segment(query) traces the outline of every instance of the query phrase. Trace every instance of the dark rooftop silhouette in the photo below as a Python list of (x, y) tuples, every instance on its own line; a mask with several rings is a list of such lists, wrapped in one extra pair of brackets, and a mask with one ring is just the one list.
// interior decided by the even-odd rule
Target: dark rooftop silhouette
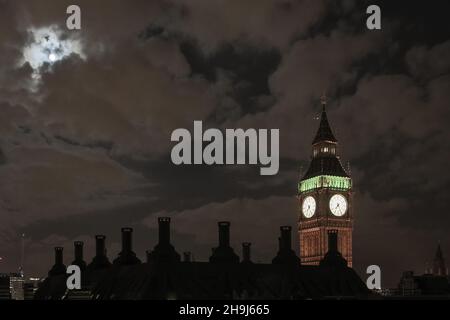
[[(230, 245), (230, 222), (218, 222), (219, 232), (219, 244), (213, 251), (209, 262), (193, 262), (190, 253), (184, 253), (184, 262), (180, 261), (180, 256), (170, 242), (170, 218), (159, 218), (159, 241), (152, 251), (147, 251), (147, 263), (141, 263), (132, 250), (132, 228), (122, 228), (122, 250), (112, 266), (106, 257), (105, 236), (96, 236), (96, 255), (92, 262), (82, 274), (82, 290), (66, 290), (66, 268), (63, 263), (63, 249), (59, 247), (55, 249), (55, 264), (51, 269), (48, 277), (42, 284), (36, 294), (35, 299), (187, 299), (291, 299), (343, 297), (363, 298), (369, 296), (369, 291), (353, 269), (349, 268), (337, 249), (338, 230), (329, 231), (330, 251), (319, 266), (303, 266), (291, 246), (291, 226), (280, 226), (279, 251), (270, 264), (251, 262), (250, 243), (242, 243), (243, 257), (242, 262)], [(82, 244), (76, 242), (76, 262), (82, 262)]]

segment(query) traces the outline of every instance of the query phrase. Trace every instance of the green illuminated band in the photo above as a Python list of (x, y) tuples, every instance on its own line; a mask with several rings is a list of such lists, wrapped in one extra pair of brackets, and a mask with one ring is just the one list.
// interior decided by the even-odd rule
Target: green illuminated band
[(302, 193), (307, 191), (312, 190), (323, 187), (339, 190), (349, 190), (352, 186), (351, 179), (347, 177), (332, 176), (326, 175), (321, 175), (304, 180), (299, 182), (298, 187), (298, 191)]

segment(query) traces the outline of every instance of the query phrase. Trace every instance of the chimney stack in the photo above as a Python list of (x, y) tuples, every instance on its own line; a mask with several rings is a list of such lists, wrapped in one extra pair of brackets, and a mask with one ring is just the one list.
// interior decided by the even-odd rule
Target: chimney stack
[(75, 241), (74, 243), (75, 261), (82, 261), (83, 259), (83, 247), (84, 243), (81, 241)]
[(55, 265), (62, 265), (63, 263), (63, 247), (56, 247), (54, 248), (55, 252)]
[(170, 217), (160, 217), (158, 218), (159, 230), (159, 244), (164, 246), (165, 245), (169, 245), (170, 243), (170, 221), (171, 221)]
[(133, 229), (131, 228), (126, 227), (121, 229), (122, 235), (122, 252), (127, 252), (127, 253), (132, 251), (132, 235)]
[(63, 262), (63, 247), (56, 247), (54, 248), (55, 258), (55, 263), (52, 267), (48, 273), (49, 276), (53, 276), (65, 274), (66, 272), (66, 267)]
[(343, 258), (341, 254), (338, 250), (338, 230), (334, 229), (327, 231), (328, 235), (328, 251), (325, 255), (323, 259), (321, 260), (319, 265), (325, 267), (339, 267), (337, 268), (347, 267), (347, 261)]
[(280, 250), (291, 250), (291, 226), (281, 226), (280, 229), (281, 233), (281, 237), (279, 245), (280, 245)]
[(234, 250), (230, 245), (230, 222), (226, 221), (218, 222), (219, 236), (219, 246), (213, 249), (213, 252), (209, 260), (213, 263), (239, 263), (239, 256), (235, 254)]
[(84, 243), (81, 241), (75, 241), (74, 244), (74, 260), (72, 263), (72, 265), (76, 265), (80, 267), (81, 270), (84, 270), (86, 267), (86, 263), (83, 259), (83, 247)]
[(106, 252), (105, 241), (106, 237), (103, 235), (97, 235), (95, 236), (96, 242), (96, 256), (106, 256)]
[(247, 242), (243, 242), (245, 243), (242, 243), (243, 253), (243, 261), (241, 262), (251, 262), (251, 243)]
[(337, 252), (338, 250), (338, 230), (332, 229), (334, 230), (328, 230), (328, 251), (331, 252)]
[(119, 255), (113, 262), (113, 264), (118, 265), (131, 265), (140, 264), (141, 262), (139, 258), (137, 258), (135, 253), (133, 252), (132, 247), (132, 237), (133, 229), (129, 227), (125, 227), (121, 229), (122, 237), (122, 250), (119, 254)]
[[(170, 227), (171, 217), (158, 217), (159, 233), (159, 241), (153, 250), (147, 250), (147, 262), (156, 263), (176, 263), (181, 261), (181, 257), (176, 251), (172, 244), (170, 242)], [(186, 259), (186, 256), (183, 257)]]
[(278, 238), (279, 244), (279, 250), (276, 257), (272, 261), (273, 264), (284, 264), (296, 266), (300, 266), (300, 260), (292, 249), (291, 240), (291, 234), (292, 226), (280, 226), (280, 237)]
[(96, 254), (93, 259), (91, 263), (89, 264), (88, 268), (94, 270), (106, 268), (110, 266), (111, 264), (107, 257), (107, 255), (105, 243), (106, 236), (104, 235), (97, 235), (95, 236), (96, 244)]
[(218, 223), (219, 229), (219, 247), (229, 247), (230, 245), (230, 222), (226, 221), (223, 221)]

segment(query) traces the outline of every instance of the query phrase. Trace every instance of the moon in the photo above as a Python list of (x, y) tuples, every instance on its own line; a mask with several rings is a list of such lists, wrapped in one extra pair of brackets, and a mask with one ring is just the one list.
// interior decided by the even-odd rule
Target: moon
[(58, 58), (57, 57), (54, 53), (50, 53), (52, 54), (49, 54), (49, 59), (52, 63), (53, 62), (57, 61)]
[(80, 40), (64, 36), (63, 32), (58, 27), (53, 25), (54, 26), (45, 27), (37, 29), (29, 29), (30, 39), (29, 43), (23, 48), (23, 56), (22, 65), (27, 62), (32, 67), (35, 73), (39, 74), (41, 70), (41, 67), (47, 64), (51, 66), (55, 63), (64, 59), (73, 54), (77, 55), (83, 59), (85, 58)]

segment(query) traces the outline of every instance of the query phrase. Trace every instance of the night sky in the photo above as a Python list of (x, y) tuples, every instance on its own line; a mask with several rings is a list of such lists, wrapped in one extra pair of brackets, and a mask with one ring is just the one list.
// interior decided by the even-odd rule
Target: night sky
[[(25, 233), (25, 271), (28, 276), (44, 276), (53, 262), (53, 246), (65, 246), (65, 264), (73, 261), (73, 240), (85, 241), (85, 259), (89, 262), (94, 251), (94, 234), (106, 234), (110, 260), (120, 251), (120, 227), (134, 227), (134, 250), (143, 261), (145, 251), (157, 243), (157, 216), (172, 216), (172, 241), (179, 253), (190, 250), (197, 261), (207, 260), (217, 241), (217, 220), (231, 220), (231, 241), (239, 254), (241, 242), (251, 241), (254, 261), (269, 262), (276, 253), (279, 225), (296, 225), (298, 210), (296, 191), (302, 165), (305, 171), (311, 155), (311, 143), (317, 129), (321, 95), (325, 90), (329, 97), (328, 116), (340, 147), (342, 163), (350, 161), (355, 193), (354, 266), (361, 275), (371, 263), (381, 266), (383, 286), (395, 286), (403, 269), (423, 273), (440, 240), (446, 257), (450, 259), (449, 163), (450, 83), (450, 1), (375, 1), (215, 0), (190, 0), (76, 1), (82, 11), (82, 30), (70, 31), (66, 29), (67, 6), (76, 2), (64, 0), (44, 1), (0, 0), (0, 258), (0, 272), (17, 271), (20, 261), (20, 234)], [(170, 160), (170, 134), (177, 128), (193, 129), (193, 120), (202, 120), (206, 128), (280, 128), (280, 172), (275, 176), (259, 176), (259, 166), (174, 166)], [(382, 31), (369, 31), (366, 27), (366, 7), (377, 2), (382, 8)], [(56, 53), (50, 60), (47, 49)]]

